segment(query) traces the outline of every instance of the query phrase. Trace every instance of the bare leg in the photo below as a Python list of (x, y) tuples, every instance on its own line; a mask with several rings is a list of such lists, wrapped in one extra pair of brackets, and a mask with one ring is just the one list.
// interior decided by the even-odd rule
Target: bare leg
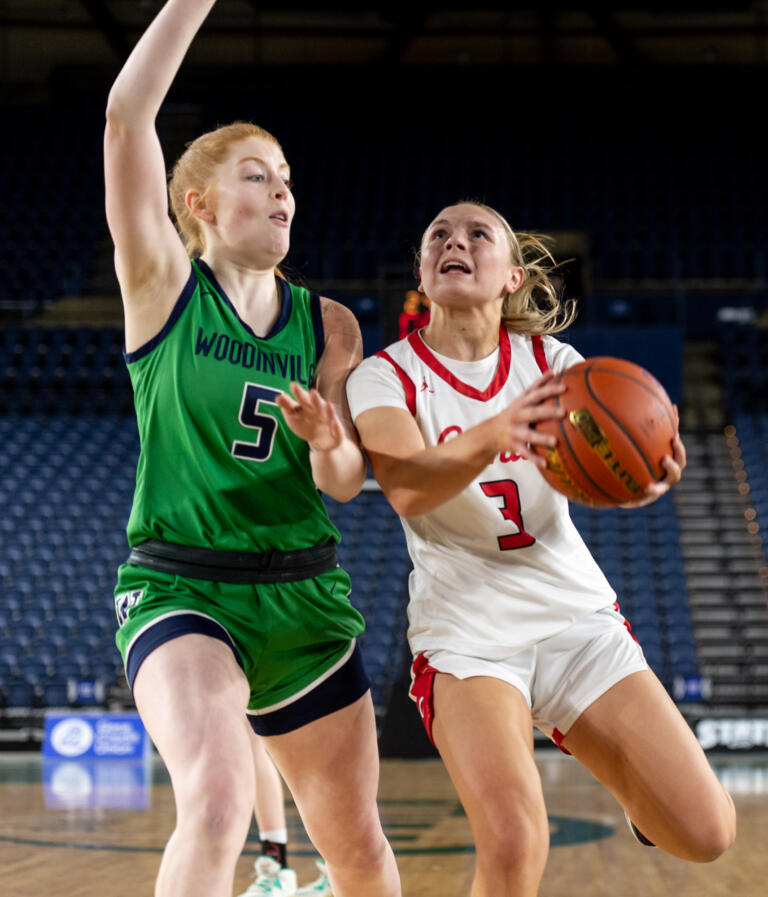
[(289, 733), (267, 738), (268, 747), (292, 793), (310, 839), (326, 862), (335, 897), (399, 897), (401, 890), (394, 856), (382, 830), (376, 802), (379, 777), (379, 762), (373, 708), (369, 692), (347, 707)]
[(733, 801), (717, 779), (694, 735), (657, 678), (649, 670), (627, 676), (595, 701), (571, 727), (563, 743), (616, 797), (645, 836), (662, 849), (681, 858), (702, 862), (714, 860), (731, 845), (735, 837), (736, 821)]
[(253, 749), (256, 789), (254, 812), (259, 830), (263, 831), (285, 829), (286, 823), (282, 780), (262, 740), (257, 736), (253, 734)]
[(191, 633), (165, 643), (152, 652), (140, 666), (133, 691), (140, 715), (170, 774), (177, 811), (176, 827), (164, 851), (155, 890), (156, 897), (231, 897), (236, 864), (245, 841), (254, 804), (254, 769), (250, 730), (245, 714), (249, 693), (248, 684), (229, 647), (217, 639)]
[(435, 722), (432, 730), (436, 743), (471, 823), (477, 854), (476, 872), (471, 897), (536, 897), (545, 866), (549, 845), (549, 829), (539, 773), (534, 763), (531, 713), (522, 694), (512, 686), (494, 678), (476, 677), (461, 680), (447, 674), (436, 674), (434, 689)]

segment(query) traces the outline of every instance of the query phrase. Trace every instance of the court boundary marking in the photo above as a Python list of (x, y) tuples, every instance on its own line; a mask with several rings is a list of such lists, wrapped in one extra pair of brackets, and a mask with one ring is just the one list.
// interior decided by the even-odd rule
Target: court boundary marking
[[(615, 826), (592, 820), (565, 816), (549, 815), (550, 825), (554, 825), (550, 842), (551, 847), (568, 846), (604, 840), (615, 834)], [(148, 846), (117, 844), (100, 844), (72, 841), (55, 841), (25, 837), (0, 835), (0, 843), (49, 848), (128, 853), (162, 854), (166, 846)], [(474, 853), (474, 844), (458, 844), (439, 846), (392, 846), (396, 856), (429, 856)], [(297, 847), (291, 847), (290, 854), (297, 857), (317, 857), (316, 850)], [(247, 856), (259, 856), (260, 850), (245, 848), (242, 853)]]

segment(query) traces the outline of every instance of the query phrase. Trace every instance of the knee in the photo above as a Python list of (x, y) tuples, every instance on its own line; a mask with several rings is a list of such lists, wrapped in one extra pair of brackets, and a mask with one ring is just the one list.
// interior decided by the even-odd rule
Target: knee
[(178, 827), (190, 831), (194, 837), (204, 841), (210, 848), (221, 849), (233, 845), (232, 849), (240, 850), (247, 833), (253, 811), (253, 802), (234, 776), (223, 774), (218, 770), (216, 774), (199, 776), (194, 782), (187, 783), (182, 798), (177, 797), (177, 807)]
[(369, 814), (366, 818), (358, 817), (354, 820), (350, 820), (350, 825), (338, 826), (333, 829), (327, 827), (324, 832), (323, 845), (315, 844), (328, 864), (335, 867), (343, 867), (350, 870), (380, 870), (387, 865), (391, 851), (382, 829), (377, 812)]
[(494, 876), (501, 876), (506, 880), (519, 880), (538, 879), (543, 872), (549, 849), (549, 826), (545, 810), (538, 803), (528, 806), (522, 801), (513, 806), (489, 808), (480, 823), (473, 819), (478, 867), (493, 871)]
[(707, 818), (702, 819), (692, 837), (689, 849), (691, 854), (690, 859), (695, 862), (706, 863), (717, 859), (734, 843), (736, 832), (736, 817), (734, 805), (730, 795), (726, 795), (727, 803), (719, 814), (714, 814)]

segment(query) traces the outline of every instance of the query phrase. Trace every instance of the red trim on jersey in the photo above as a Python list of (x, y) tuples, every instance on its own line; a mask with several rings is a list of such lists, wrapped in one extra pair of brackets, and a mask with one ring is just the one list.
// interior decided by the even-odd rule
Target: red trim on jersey
[[(632, 631), (632, 628), (630, 623), (626, 617), (624, 617), (624, 625), (627, 630), (629, 634), (636, 643), (640, 644), (638, 640)], [(621, 613), (619, 602), (615, 600), (613, 607), (616, 612)]]
[(415, 418), (416, 414), (416, 389), (415, 385), (408, 375), (398, 363), (385, 351), (381, 350), (374, 354), (386, 360), (392, 365), (400, 380), (404, 390), (406, 403), (409, 411)]
[(571, 756), (571, 754), (564, 746), (563, 748), (562, 742), (565, 736), (556, 728), (554, 728), (552, 734), (552, 738), (555, 743), (562, 752), (567, 755)]
[(542, 373), (546, 373), (550, 369), (546, 357), (543, 344), (542, 336), (537, 334), (532, 336), (531, 341), (535, 359)]
[(456, 435), (459, 435), (463, 432), (461, 427), (457, 425), (450, 425), (443, 430), (440, 434), (438, 440), (438, 444), (441, 444), (449, 438)]
[(426, 656), (422, 653), (414, 659), (411, 670), (411, 685), (409, 691), (409, 697), (415, 702), (430, 741), (434, 744), (432, 729), (434, 718), (433, 688), (435, 675), (438, 671), (430, 665)]
[(442, 379), (458, 392), (465, 396), (480, 401), (487, 401), (497, 395), (505, 384), (509, 376), (511, 357), (511, 347), (509, 338), (506, 328), (502, 325), (499, 332), (499, 360), (496, 373), (492, 381), (486, 389), (481, 391), (462, 381), (452, 373), (437, 359), (423, 340), (417, 330), (408, 335), (407, 340), (418, 357)]

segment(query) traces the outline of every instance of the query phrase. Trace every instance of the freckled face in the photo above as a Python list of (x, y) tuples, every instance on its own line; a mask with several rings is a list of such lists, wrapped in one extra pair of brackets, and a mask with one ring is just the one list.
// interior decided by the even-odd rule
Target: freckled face
[(420, 271), (421, 281), (425, 291), (432, 301), (446, 305), (473, 305), (497, 300), (508, 292), (513, 292), (519, 285), (515, 280), (515, 273), (523, 270), (513, 264), (507, 234), (501, 222), (490, 212), (469, 202), (445, 208), (428, 227), (422, 239)]
[(290, 227), (295, 211), (295, 201), (291, 190), (290, 169), (279, 147), (267, 139), (250, 137), (233, 144), (227, 157), (217, 168), (212, 191), (212, 204), (215, 215), (213, 227), (219, 240), (259, 266), (270, 267), (282, 260), (288, 252), (290, 241)]

